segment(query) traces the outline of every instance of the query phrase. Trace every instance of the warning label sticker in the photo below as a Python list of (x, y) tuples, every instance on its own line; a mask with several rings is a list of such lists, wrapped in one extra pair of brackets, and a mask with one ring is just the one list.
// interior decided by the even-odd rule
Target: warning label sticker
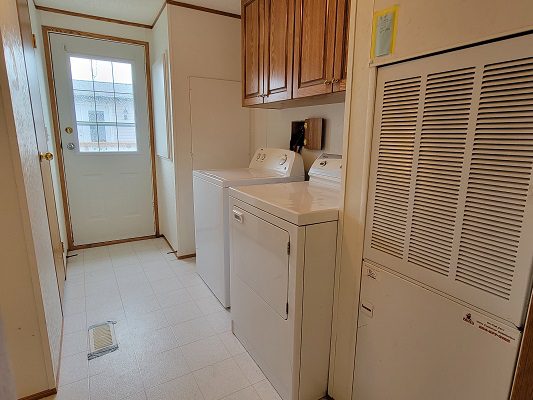
[(491, 335), (495, 338), (504, 342), (512, 344), (518, 343), (520, 336), (520, 332), (517, 330), (495, 321), (483, 315), (468, 311), (463, 314), (463, 321), (485, 333)]

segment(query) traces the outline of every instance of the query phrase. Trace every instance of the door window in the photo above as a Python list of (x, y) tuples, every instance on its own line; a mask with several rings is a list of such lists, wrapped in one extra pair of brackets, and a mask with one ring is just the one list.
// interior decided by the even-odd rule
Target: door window
[(77, 57), (71, 56), (70, 63), (79, 149), (80, 152), (137, 152), (137, 133), (135, 119), (135, 107), (131, 63)]

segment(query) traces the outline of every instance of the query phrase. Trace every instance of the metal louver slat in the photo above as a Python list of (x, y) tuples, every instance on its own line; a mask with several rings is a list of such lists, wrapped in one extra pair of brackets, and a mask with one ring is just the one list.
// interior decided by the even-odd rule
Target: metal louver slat
[[(374, 248), (398, 257), (402, 258), (407, 217), (407, 209), (409, 198), (409, 191), (417, 113), (420, 91), (420, 77), (386, 82), (383, 89), (383, 102), (381, 114), (387, 117), (381, 119), (380, 141), (378, 151), (380, 155), (377, 168), (374, 215), (371, 244)], [(394, 112), (398, 109), (402, 109), (402, 114)], [(393, 190), (388, 189), (394, 184)]]
[(533, 284), (533, 48), (531, 44), (533, 34), (380, 68), (378, 72), (373, 146), (364, 258), (430, 286), (519, 327), (523, 324), (527, 302)]
[[(479, 109), (477, 117), (472, 154), (472, 164), (476, 166), (471, 168), (468, 181), (465, 214), (470, 217), (464, 219), (457, 268), (456, 280), (465, 284), (493, 294), (506, 300), (510, 299), (513, 286), (513, 279), (519, 249), (517, 241), (523, 228), (524, 217), (527, 198), (530, 187), (533, 162), (533, 117), (529, 117), (532, 111), (533, 93), (528, 97), (509, 98), (510, 93), (522, 88), (531, 87), (531, 69), (533, 65), (533, 59), (492, 63), (484, 67)], [(497, 203), (487, 202), (485, 197), (479, 196), (479, 189), (497, 196), (502, 200)], [(492, 155), (493, 163), (488, 168), (480, 158), (485, 158), (487, 154)], [(476, 250), (476, 259), (471, 255), (472, 250)], [(487, 229), (491, 232), (491, 236), (486, 236)], [(502, 97), (498, 98), (495, 93), (501, 93)]]
[[(426, 268), (445, 275), (449, 275), (456, 218), (469, 118), (469, 113), (472, 96), (475, 72), (474, 67), (451, 71), (428, 75), (424, 103), (426, 107), (435, 97), (435, 92), (445, 94), (448, 102), (443, 102), (437, 107), (431, 107), (431, 113), (424, 107), (421, 132), (419, 142), (420, 148), (418, 157), (419, 161), (416, 170), (416, 179), (410, 241), (408, 245), (408, 261), (422, 268)], [(428, 208), (444, 208), (438, 211), (449, 216), (444, 226), (435, 222), (435, 218), (427, 217), (426, 212)], [(451, 110), (448, 104), (454, 105), (453, 110), (459, 116), (452, 125), (441, 119), (440, 115), (447, 115)], [(461, 109), (455, 106), (457, 99), (467, 100)], [(463, 83), (458, 87), (455, 83), (459, 75)], [(439, 225), (440, 231), (433, 230), (434, 225)], [(425, 258), (420, 258), (419, 253), (427, 253)], [(434, 82), (438, 82), (438, 92), (434, 88)], [(434, 244), (431, 246), (426, 245), (428, 241)]]

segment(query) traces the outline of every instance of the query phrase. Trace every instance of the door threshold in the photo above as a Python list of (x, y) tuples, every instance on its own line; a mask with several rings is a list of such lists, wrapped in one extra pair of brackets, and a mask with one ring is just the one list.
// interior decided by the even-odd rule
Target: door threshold
[(162, 236), (160, 235), (154, 235), (156, 234), (152, 235), (130, 238), (122, 239), (109, 241), (93, 243), (80, 245), (75, 245), (70, 248), (69, 251), (73, 251), (78, 250), (90, 248), (119, 244), (128, 242), (141, 241), (141, 240), (154, 239)]

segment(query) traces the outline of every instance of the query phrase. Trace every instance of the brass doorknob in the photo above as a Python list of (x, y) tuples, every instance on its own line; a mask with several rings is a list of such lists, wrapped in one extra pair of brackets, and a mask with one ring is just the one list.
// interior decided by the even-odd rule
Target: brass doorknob
[(69, 126), (70, 127), (66, 127), (65, 130), (65, 132), (68, 134), (72, 134), (73, 132), (73, 128)]
[(39, 153), (39, 157), (41, 161), (45, 161), (43, 160), (49, 161), (53, 160), (54, 157), (52, 153), (51, 152), (47, 152), (45, 153)]

